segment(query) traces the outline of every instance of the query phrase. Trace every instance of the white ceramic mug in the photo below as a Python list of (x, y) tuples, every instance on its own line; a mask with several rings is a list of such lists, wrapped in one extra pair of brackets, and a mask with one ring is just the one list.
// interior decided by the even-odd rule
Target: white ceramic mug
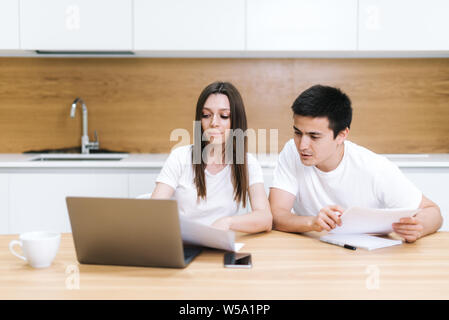
[[(49, 267), (54, 259), (58, 251), (60, 242), (60, 234), (51, 232), (39, 231), (34, 232), (29, 232), (20, 234), (19, 240), (12, 240), (9, 245), (9, 248), (12, 254), (21, 259), (28, 262), (33, 268), (42, 268)], [(21, 245), (24, 256), (20, 255), (14, 251), (14, 245)]]

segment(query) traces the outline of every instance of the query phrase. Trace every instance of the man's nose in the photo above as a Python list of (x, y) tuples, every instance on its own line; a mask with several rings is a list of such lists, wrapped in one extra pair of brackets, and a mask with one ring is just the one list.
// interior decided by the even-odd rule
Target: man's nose
[(309, 148), (310, 144), (310, 138), (306, 136), (302, 136), (300, 141), (300, 150), (307, 150)]

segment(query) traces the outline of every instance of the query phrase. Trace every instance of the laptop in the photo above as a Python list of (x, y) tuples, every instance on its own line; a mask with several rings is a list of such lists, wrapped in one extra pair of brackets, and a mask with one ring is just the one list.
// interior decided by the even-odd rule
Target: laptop
[(126, 266), (162, 267), (185, 268), (201, 251), (201, 247), (183, 246), (177, 204), (176, 200), (142, 199), (85, 197), (67, 197), (66, 201), (72, 230), (77, 259), (81, 264), (121, 265)]

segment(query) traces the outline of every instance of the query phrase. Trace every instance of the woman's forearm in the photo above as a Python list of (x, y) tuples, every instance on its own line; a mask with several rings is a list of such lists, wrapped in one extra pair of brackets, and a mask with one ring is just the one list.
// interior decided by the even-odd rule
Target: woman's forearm
[(271, 231), (272, 227), (272, 220), (271, 211), (262, 209), (260, 210), (255, 210), (249, 213), (241, 215), (230, 216), (230, 225), (229, 229), (239, 232), (252, 233), (260, 232)]

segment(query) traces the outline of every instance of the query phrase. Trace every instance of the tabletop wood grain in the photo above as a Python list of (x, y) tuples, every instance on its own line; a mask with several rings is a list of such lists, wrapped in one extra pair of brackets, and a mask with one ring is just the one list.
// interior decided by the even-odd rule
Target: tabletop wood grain
[(369, 251), (362, 249), (354, 251), (320, 242), (313, 236), (272, 231), (253, 235), (238, 234), (237, 241), (246, 243), (241, 252), (251, 252), (253, 259), (253, 269), (228, 269), (223, 267), (223, 251), (206, 249), (185, 269), (129, 267), (78, 264), (71, 234), (63, 234), (59, 251), (52, 265), (45, 269), (34, 269), (10, 253), (7, 246), (17, 235), (0, 235), (0, 299), (194, 299), (267, 299), (271, 300), (286, 299), (449, 299), (449, 232), (440, 232), (423, 238), (414, 243)]

